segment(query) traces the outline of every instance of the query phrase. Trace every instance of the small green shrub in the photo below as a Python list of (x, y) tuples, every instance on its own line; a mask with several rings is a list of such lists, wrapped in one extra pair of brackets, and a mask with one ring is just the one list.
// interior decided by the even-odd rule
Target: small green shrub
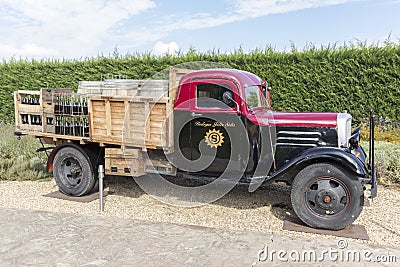
[[(387, 185), (400, 184), (400, 144), (393, 144), (385, 142), (377, 141), (375, 144), (375, 164), (377, 172), (377, 179), (379, 183), (383, 185)], [(362, 142), (364, 148), (368, 155), (368, 142)]]
[(35, 150), (41, 146), (39, 141), (29, 136), (22, 136), (20, 139), (13, 135), (14, 127), (9, 124), (0, 123), (0, 180), (35, 180), (46, 179), (52, 177), (46, 171), (45, 166), (47, 158), (43, 152), (37, 153)]

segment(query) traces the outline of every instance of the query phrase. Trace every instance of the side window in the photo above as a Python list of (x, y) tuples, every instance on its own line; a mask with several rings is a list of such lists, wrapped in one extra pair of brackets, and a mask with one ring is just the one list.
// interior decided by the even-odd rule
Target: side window
[(223, 101), (223, 96), (224, 92), (228, 91), (232, 92), (232, 97), (233, 95), (232, 89), (227, 85), (209, 84), (198, 84), (196, 87), (196, 105), (197, 107), (206, 108), (228, 108), (226, 104)]

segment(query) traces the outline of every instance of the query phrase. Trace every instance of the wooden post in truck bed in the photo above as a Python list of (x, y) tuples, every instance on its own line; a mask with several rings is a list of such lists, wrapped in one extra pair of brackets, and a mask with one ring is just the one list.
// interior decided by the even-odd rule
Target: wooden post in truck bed
[(177, 68), (173, 68), (170, 70), (169, 81), (169, 97), (171, 104), (167, 106), (167, 110), (166, 110), (168, 118), (168, 127), (166, 132), (168, 143), (167, 142), (168, 150), (169, 152), (173, 152), (174, 144), (174, 125), (173, 110), (175, 101), (177, 97), (179, 83), (181, 79), (184, 75), (193, 71), (194, 70)]

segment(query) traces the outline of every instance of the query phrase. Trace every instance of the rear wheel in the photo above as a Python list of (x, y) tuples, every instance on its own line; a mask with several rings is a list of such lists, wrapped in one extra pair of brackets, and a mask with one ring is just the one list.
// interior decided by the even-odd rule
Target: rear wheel
[(305, 223), (311, 227), (334, 230), (341, 230), (355, 221), (362, 211), (364, 199), (363, 189), (361, 183), (349, 173), (336, 165), (324, 163), (309, 165), (298, 173), (293, 182), (291, 192), (291, 200), (293, 208), (298, 217)]
[(95, 184), (96, 180), (94, 173), (92, 164), (89, 158), (84, 151), (75, 147), (71, 147), (67, 146), (60, 149), (57, 153), (54, 158), (53, 167), (53, 173), (57, 184), (61, 192), (68, 195), (75, 196), (81, 196), (86, 194), (90, 192), (93, 188)]

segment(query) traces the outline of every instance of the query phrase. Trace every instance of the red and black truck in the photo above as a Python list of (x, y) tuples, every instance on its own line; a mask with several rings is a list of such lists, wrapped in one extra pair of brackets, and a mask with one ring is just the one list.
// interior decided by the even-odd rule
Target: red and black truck
[[(291, 200), (294, 211), (303, 222), (312, 227), (337, 230), (342, 229), (356, 220), (364, 206), (364, 193), (368, 184), (371, 191), (370, 198), (376, 197), (377, 189), (373, 158), (374, 152), (373, 113), (370, 114), (371, 138), (368, 158), (360, 144), (360, 126), (352, 131), (352, 116), (346, 113), (297, 113), (273, 111), (268, 84), (252, 73), (231, 69), (210, 69), (194, 71), (174, 68), (170, 70), (168, 80), (144, 80), (110, 79), (100, 82), (81, 82), (77, 94), (70, 89), (45, 88), (40, 91), (15, 91), (15, 103), (16, 135), (29, 135), (39, 138), (43, 143), (55, 145), (42, 150), (51, 149), (47, 169), (53, 174), (61, 192), (74, 196), (84, 195), (92, 191), (97, 181), (97, 167), (104, 164), (106, 175), (139, 176), (152, 173), (167, 176), (175, 176), (179, 179), (195, 179), (249, 184), (249, 191), (254, 191), (261, 183), (284, 182), (291, 185)], [(30, 97), (37, 99), (33, 104), (26, 100)]]

